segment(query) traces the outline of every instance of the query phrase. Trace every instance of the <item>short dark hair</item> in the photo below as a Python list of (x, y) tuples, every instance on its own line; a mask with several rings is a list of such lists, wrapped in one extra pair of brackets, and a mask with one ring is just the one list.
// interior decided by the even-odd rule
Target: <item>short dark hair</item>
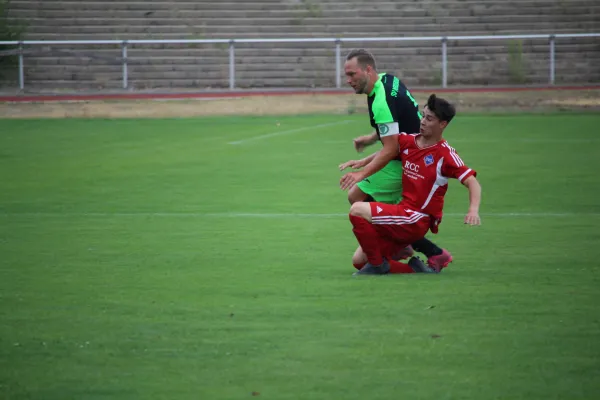
[(439, 98), (434, 94), (431, 94), (427, 102), (427, 108), (441, 121), (445, 121), (449, 123), (452, 120), (456, 113), (455, 107), (445, 99)]
[(376, 71), (376, 64), (374, 56), (368, 50), (360, 48), (362, 49), (354, 49), (350, 51), (346, 58), (346, 62), (356, 57), (358, 63), (363, 69), (370, 65)]

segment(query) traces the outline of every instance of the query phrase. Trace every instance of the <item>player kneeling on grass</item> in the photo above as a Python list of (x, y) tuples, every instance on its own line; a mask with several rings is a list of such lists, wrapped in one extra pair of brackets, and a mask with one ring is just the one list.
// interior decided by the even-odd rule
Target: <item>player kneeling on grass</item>
[[(371, 126), (376, 130), (370, 135), (360, 136), (354, 140), (355, 149), (360, 153), (366, 147), (379, 141), (384, 146), (375, 156), (367, 157), (361, 160), (352, 160), (340, 165), (340, 171), (350, 167), (361, 171), (346, 173), (342, 178), (342, 189), (348, 189), (348, 199), (350, 203), (372, 201), (393, 204), (401, 202), (402, 186), (402, 166), (398, 156), (399, 152), (397, 136), (402, 132), (411, 133), (418, 132), (422, 116), (417, 102), (402, 81), (397, 77), (390, 74), (377, 71), (374, 55), (365, 49), (354, 49), (347, 55), (344, 70), (348, 83), (357, 94), (366, 95)], [(398, 260), (412, 257), (415, 251), (422, 253), (427, 257), (427, 262), (431, 267), (444, 268), (452, 261), (452, 255), (426, 238), (421, 239), (395, 253), (393, 259)], [(353, 264), (363, 264), (367, 261), (359, 246), (353, 257)]]
[(395, 205), (376, 202), (357, 202), (351, 205), (349, 216), (355, 235), (368, 262), (363, 266), (355, 265), (359, 269), (356, 275), (377, 275), (391, 273), (412, 273), (416, 272), (439, 273), (441, 269), (425, 265), (418, 257), (412, 257), (407, 264), (392, 260), (395, 252), (424, 237), (427, 232), (437, 233), (443, 214), (444, 197), (447, 191), (449, 178), (458, 179), (469, 191), (469, 208), (464, 223), (471, 225), (480, 225), (479, 209), (481, 194), (481, 188), (476, 178), (476, 172), (465, 165), (461, 158), (442, 136), (444, 130), (455, 114), (455, 107), (448, 102), (431, 94), (423, 113), (419, 134), (402, 134), (397, 137), (400, 147), (399, 158), (403, 165), (402, 180), (402, 201)]

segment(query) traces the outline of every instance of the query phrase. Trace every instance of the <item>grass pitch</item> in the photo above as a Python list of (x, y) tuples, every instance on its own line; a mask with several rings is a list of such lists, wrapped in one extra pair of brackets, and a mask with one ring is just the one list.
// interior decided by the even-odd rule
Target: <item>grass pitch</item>
[(483, 188), (482, 227), (472, 228), (461, 224), (468, 205), (468, 192), (453, 180), (447, 196), (444, 222), (432, 240), (452, 251), (456, 261), (440, 275), (353, 278), (350, 259), (356, 245), (348, 220), (346, 194), (338, 189), (338, 164), (354, 157), (351, 138), (370, 132), (366, 116), (255, 117), (142, 120), (0, 120), (0, 398), (13, 399), (307, 399), (595, 399), (600, 392), (599, 223), (600, 116), (589, 114), (457, 116), (445, 135), (469, 166), (477, 170)]

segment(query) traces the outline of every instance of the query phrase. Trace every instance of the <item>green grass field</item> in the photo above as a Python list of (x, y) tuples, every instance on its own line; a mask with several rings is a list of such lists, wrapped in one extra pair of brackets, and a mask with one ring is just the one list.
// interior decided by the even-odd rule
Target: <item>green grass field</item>
[(364, 115), (150, 120), (0, 120), (0, 399), (329, 399), (597, 399), (600, 392), (600, 235), (597, 228), (600, 221), (600, 115), (560, 114), (555, 115), (459, 115), (445, 135), (469, 166), (477, 170), (483, 188), (482, 227), (472, 228), (461, 223), (468, 206), (468, 192), (455, 181), (451, 182), (443, 223), (433, 241), (451, 250), (456, 261), (441, 274), (352, 278), (351, 256), (357, 244), (348, 221), (346, 194), (339, 189), (339, 163), (356, 157), (351, 139), (371, 130)]

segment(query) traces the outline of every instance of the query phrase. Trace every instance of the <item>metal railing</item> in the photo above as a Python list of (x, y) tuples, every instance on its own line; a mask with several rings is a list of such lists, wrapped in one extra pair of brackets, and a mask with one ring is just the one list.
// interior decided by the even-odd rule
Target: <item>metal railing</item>
[(235, 44), (254, 43), (331, 43), (335, 45), (335, 63), (336, 88), (341, 88), (341, 43), (364, 42), (397, 42), (436, 41), (441, 43), (442, 71), (442, 87), (447, 88), (448, 64), (448, 50), (447, 41), (474, 40), (540, 39), (547, 39), (549, 47), (549, 74), (548, 83), (552, 86), (555, 82), (555, 40), (562, 38), (583, 38), (600, 37), (600, 33), (568, 33), (566, 34), (534, 34), (471, 36), (438, 36), (416, 37), (325, 38), (289, 38), (257, 39), (206, 39), (124, 40), (48, 40), (12, 41), (0, 41), (0, 45), (13, 46), (19, 46), (13, 51), (2, 51), (0, 55), (17, 54), (19, 58), (18, 66), (19, 72), (19, 88), (23, 90), (25, 85), (24, 70), (24, 46), (46, 45), (121, 45), (122, 83), (124, 89), (128, 89), (128, 46), (138, 44), (229, 44), (229, 89), (235, 89)]

